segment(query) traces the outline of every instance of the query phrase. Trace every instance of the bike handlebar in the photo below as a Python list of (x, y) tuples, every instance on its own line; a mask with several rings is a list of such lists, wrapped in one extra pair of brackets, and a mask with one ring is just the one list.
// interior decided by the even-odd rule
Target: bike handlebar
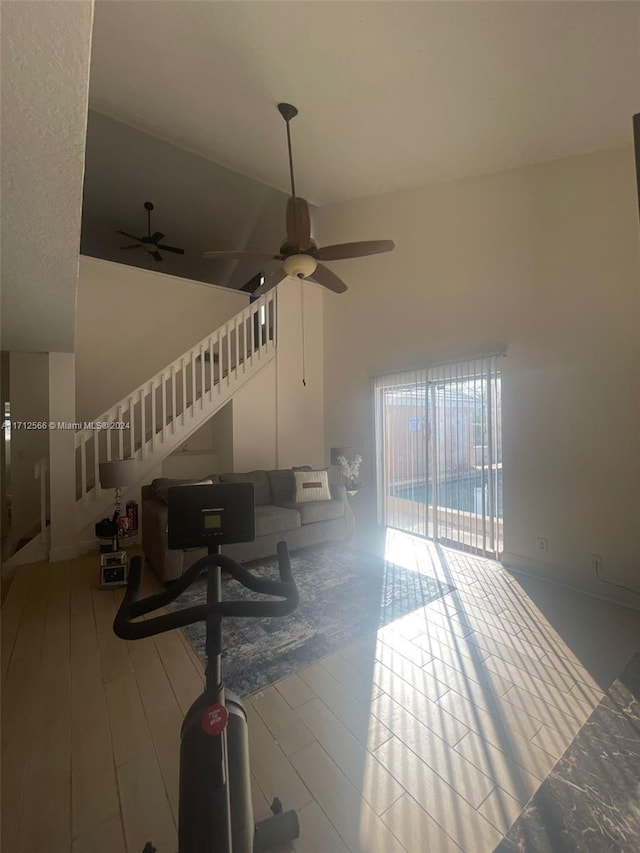
[[(137, 598), (141, 580), (142, 559), (138, 556), (132, 558), (126, 591), (115, 618), (113, 626), (115, 634), (121, 638), (130, 640), (143, 638), (201, 621), (214, 614), (233, 617), (283, 616), (293, 612), (299, 604), (299, 595), (291, 570), (287, 544), (282, 540), (277, 546), (280, 581), (261, 580), (227, 556), (215, 554), (201, 558), (195, 563), (165, 591), (142, 599)], [(285, 599), (281, 601), (223, 601), (193, 606), (139, 622), (132, 620), (158, 609), (177, 599), (194, 581), (203, 569), (219, 565), (245, 587), (255, 592)]]

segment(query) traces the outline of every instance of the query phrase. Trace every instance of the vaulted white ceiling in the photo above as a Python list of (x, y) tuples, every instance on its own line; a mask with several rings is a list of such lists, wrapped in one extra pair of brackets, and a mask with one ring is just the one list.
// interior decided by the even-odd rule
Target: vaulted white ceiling
[[(126, 0), (98, 0), (95, 10), (89, 98), (94, 109), (287, 193), (289, 189), (284, 127), (274, 105), (281, 100), (293, 101), (302, 111), (293, 126), (298, 191), (316, 205), (631, 144), (631, 115), (640, 109), (640, 3), (636, 2), (327, 2), (242, 2)], [(2, 179), (2, 347), (11, 349), (72, 350), (92, 11), (93, 0), (71, 3), (2, 3), (3, 134)], [(180, 175), (167, 174), (166, 181), (180, 182)]]
[(640, 2), (236, 2), (167, 2), (98, 0), (95, 11), (90, 102), (93, 108), (274, 187), (288, 191), (285, 131), (274, 104), (284, 99), (298, 106), (301, 114), (292, 125), (298, 193), (320, 204), (512, 168), (520, 165), (631, 144), (631, 115), (640, 108)]

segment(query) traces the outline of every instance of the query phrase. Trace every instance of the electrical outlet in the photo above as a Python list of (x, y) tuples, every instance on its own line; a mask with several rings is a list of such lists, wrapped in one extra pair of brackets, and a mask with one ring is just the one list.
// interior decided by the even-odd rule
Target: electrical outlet
[(602, 557), (596, 554), (592, 554), (591, 557), (592, 568), (594, 572), (598, 575), (602, 570)]
[(548, 549), (548, 539), (541, 537), (537, 539), (537, 546), (538, 552), (543, 553), (547, 553)]

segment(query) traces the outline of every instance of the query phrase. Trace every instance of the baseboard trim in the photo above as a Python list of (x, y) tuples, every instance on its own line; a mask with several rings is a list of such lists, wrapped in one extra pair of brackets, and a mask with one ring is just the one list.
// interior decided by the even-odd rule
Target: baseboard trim
[(95, 538), (80, 541), (77, 546), (79, 554), (91, 553), (94, 552), (99, 553), (99, 541)]
[(59, 548), (51, 548), (49, 554), (49, 562), (55, 562), (72, 559), (78, 556), (80, 552), (77, 545), (76, 545)]
[(570, 590), (631, 609), (640, 611), (640, 595), (610, 586), (599, 580), (595, 575), (591, 577), (560, 566), (544, 563), (512, 553), (505, 552), (502, 557), (502, 564), (508, 571), (537, 578)]

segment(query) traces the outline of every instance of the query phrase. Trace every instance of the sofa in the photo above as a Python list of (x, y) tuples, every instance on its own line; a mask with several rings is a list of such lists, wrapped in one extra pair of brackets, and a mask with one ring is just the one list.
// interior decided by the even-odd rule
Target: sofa
[(243, 473), (210, 474), (199, 481), (159, 478), (142, 487), (142, 546), (146, 561), (157, 576), (165, 583), (175, 580), (199, 558), (206, 555), (206, 549), (169, 550), (167, 542), (167, 491), (173, 486), (197, 482), (227, 483), (238, 482), (251, 482), (254, 486), (256, 536), (255, 541), (222, 546), (222, 553), (241, 563), (274, 555), (278, 541), (285, 540), (291, 550), (330, 541), (349, 538), (354, 532), (354, 517), (344, 485), (328, 477), (329, 494), (322, 500), (310, 500), (296, 503), (296, 488), (295, 471), (312, 471), (309, 465), (294, 469), (260, 470)]

